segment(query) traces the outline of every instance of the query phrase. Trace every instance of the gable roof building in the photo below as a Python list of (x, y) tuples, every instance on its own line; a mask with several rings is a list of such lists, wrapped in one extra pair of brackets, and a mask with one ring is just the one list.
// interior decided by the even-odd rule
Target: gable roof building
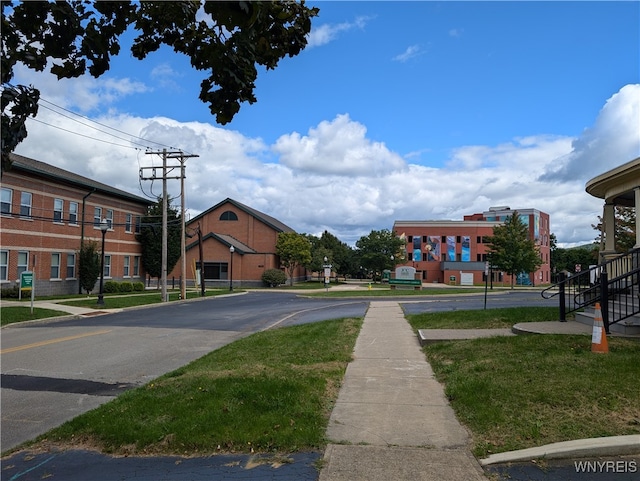
[[(261, 275), (268, 269), (280, 269), (281, 265), (275, 249), (279, 232), (295, 232), (290, 227), (275, 218), (228, 197), (187, 222), (187, 231), (201, 234), (192, 236), (193, 242), (186, 244), (186, 271), (185, 278), (188, 284), (198, 283), (196, 273), (200, 268), (200, 251), (202, 251), (202, 260), (205, 283), (206, 287), (263, 286)], [(178, 279), (182, 270), (180, 261), (169, 276)], [(305, 275), (304, 269), (300, 268), (295, 275), (295, 280), (303, 279)]]

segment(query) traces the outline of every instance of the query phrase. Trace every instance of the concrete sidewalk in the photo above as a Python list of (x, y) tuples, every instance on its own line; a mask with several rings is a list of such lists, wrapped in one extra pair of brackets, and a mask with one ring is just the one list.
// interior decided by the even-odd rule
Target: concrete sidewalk
[(479, 463), (471, 454), (469, 433), (457, 420), (420, 347), (417, 337), (408, 324), (398, 303), (393, 301), (372, 301), (354, 349), (354, 359), (348, 366), (340, 392), (329, 422), (327, 437), (330, 441), (325, 454), (319, 481), (386, 481), (390, 480), (433, 481), (461, 480), (478, 481), (485, 479)]

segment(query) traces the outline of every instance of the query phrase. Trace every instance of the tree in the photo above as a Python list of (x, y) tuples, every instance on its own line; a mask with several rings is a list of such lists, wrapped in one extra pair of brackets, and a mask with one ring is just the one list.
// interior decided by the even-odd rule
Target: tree
[(59, 78), (77, 78), (87, 72), (97, 79), (109, 69), (111, 57), (120, 53), (120, 37), (128, 28), (136, 32), (130, 51), (134, 57), (141, 60), (164, 45), (190, 57), (192, 66), (209, 74), (201, 83), (200, 100), (207, 104), (219, 124), (225, 124), (231, 121), (243, 102), (253, 103), (257, 101), (254, 92), (258, 66), (274, 69), (282, 58), (296, 56), (306, 46), (312, 18), (318, 15), (319, 9), (306, 7), (304, 3), (282, 0), (273, 2), (184, 0), (168, 2), (138, 2), (130, 1), (36, 1), (22, 2), (2, 1), (2, 55), (0, 68), (2, 85), (2, 172), (10, 165), (9, 155), (27, 135), (25, 124), (27, 117), (36, 117), (40, 92), (33, 86), (11, 85), (15, 65), (21, 64), (35, 71), (48, 70)]
[[(156, 204), (150, 206), (146, 216), (141, 219), (140, 233), (136, 235), (136, 239), (141, 243), (141, 261), (145, 270), (151, 277), (160, 278), (162, 274), (162, 213), (163, 205), (162, 198), (159, 197)], [(171, 199), (168, 199), (167, 220), (167, 272), (171, 272), (181, 256), (181, 224), (177, 209), (171, 206)]]
[(393, 269), (401, 254), (401, 250), (405, 245), (405, 241), (397, 236), (395, 233), (387, 229), (378, 231), (374, 230), (367, 236), (363, 236), (355, 243), (358, 251), (358, 257), (362, 267), (372, 271), (376, 276), (380, 276), (385, 269)]
[(96, 241), (84, 241), (78, 254), (78, 260), (79, 264), (78, 271), (78, 277), (81, 289), (90, 294), (94, 287), (100, 275), (101, 260)]
[[(636, 242), (636, 217), (635, 208), (631, 207), (616, 205), (614, 214), (615, 218), (615, 242), (614, 244), (616, 252), (625, 252), (633, 248)], [(602, 230), (603, 226), (602, 217), (598, 216), (598, 224), (591, 226), (601, 234), (596, 239), (599, 243), (604, 232)]]
[(514, 211), (512, 215), (505, 220), (504, 224), (495, 226), (493, 230), (493, 236), (489, 236), (487, 244), (489, 249), (488, 257), (493, 268), (504, 271), (511, 276), (511, 288), (513, 289), (515, 276), (523, 272), (529, 273), (535, 271), (542, 263), (534, 241), (529, 236), (528, 228), (522, 221), (517, 211)]
[(276, 253), (280, 258), (281, 263), (285, 268), (289, 276), (290, 281), (290, 285), (293, 285), (293, 278), (295, 270), (298, 266), (306, 266), (310, 264), (311, 260), (311, 243), (304, 235), (293, 232), (280, 232), (278, 236), (276, 244)]
[(321, 271), (324, 264), (324, 257), (327, 257), (328, 261), (332, 266), (332, 269), (339, 275), (345, 276), (354, 272), (354, 266), (355, 266), (353, 249), (345, 243), (340, 241), (337, 237), (325, 230), (320, 238), (309, 234), (307, 237), (311, 243), (312, 260), (309, 266), (310, 270), (317, 272)]

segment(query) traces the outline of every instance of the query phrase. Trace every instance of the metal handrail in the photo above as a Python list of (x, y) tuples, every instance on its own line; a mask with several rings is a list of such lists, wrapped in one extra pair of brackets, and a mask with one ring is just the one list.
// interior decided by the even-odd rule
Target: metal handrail
[(565, 322), (567, 314), (600, 302), (601, 306), (604, 326), (608, 333), (609, 325), (619, 322), (640, 312), (640, 300), (637, 294), (640, 290), (640, 248), (636, 248), (582, 272), (566, 278), (562, 274), (559, 282), (541, 291), (542, 298), (549, 299), (559, 295), (560, 313), (560, 320)]

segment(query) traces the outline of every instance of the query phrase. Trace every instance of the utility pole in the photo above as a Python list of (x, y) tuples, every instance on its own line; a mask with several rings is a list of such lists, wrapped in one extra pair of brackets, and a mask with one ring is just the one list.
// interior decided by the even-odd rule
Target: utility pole
[[(185, 154), (181, 151), (168, 151), (164, 149), (161, 151), (147, 151), (146, 154), (151, 155), (162, 155), (163, 163), (161, 177), (156, 176), (156, 167), (140, 167), (140, 180), (154, 180), (160, 178), (163, 182), (163, 192), (162, 196), (163, 200), (162, 211), (162, 247), (161, 276), (162, 302), (168, 302), (167, 289), (167, 253), (168, 247), (167, 230), (168, 216), (167, 212), (168, 208), (167, 179), (181, 179), (181, 257), (182, 261), (181, 266), (182, 273), (181, 278), (181, 298), (186, 299), (186, 281), (185, 236), (185, 212), (184, 189), (185, 168), (184, 163), (187, 158), (200, 156), (193, 154)], [(172, 171), (179, 167), (175, 165), (167, 165), (167, 159), (179, 159), (180, 163), (180, 172), (178, 176), (168, 176)], [(149, 177), (144, 177), (144, 170), (151, 170), (153, 174)]]

